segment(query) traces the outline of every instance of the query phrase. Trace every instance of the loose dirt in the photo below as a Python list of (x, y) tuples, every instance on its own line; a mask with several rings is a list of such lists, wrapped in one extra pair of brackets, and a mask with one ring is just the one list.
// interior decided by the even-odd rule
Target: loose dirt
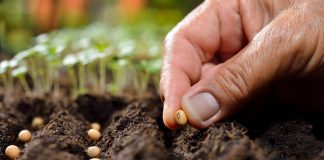
[[(303, 114), (288, 107), (283, 110), (281, 105), (271, 104), (277, 106), (258, 112), (258, 115), (247, 118), (239, 114), (226, 121), (216, 124), (204, 130), (200, 130), (187, 126), (175, 131), (167, 129), (163, 124), (162, 117), (162, 102), (157, 98), (153, 98), (141, 100), (127, 100), (120, 97), (93, 95), (81, 95), (74, 100), (64, 99), (59, 100), (47, 97), (19, 96), (20, 97), (7, 103), (3, 98), (0, 107), (0, 159), (6, 159), (4, 152), (6, 147), (11, 144), (17, 145), (23, 152), (20, 159), (25, 160), (72, 160), (89, 159), (85, 151), (90, 146), (96, 145), (102, 149), (101, 159), (131, 160), (140, 159), (216, 159), (299, 159), (324, 159), (324, 137), (323, 118)], [(102, 127), (102, 138), (98, 141), (92, 141), (86, 136), (92, 122), (98, 122)], [(17, 136), (22, 129), (28, 129), (32, 131), (33, 137), (29, 143), (24, 144), (18, 141)], [(45, 126), (40, 129), (33, 129), (30, 124), (34, 116), (41, 116), (45, 121)]]

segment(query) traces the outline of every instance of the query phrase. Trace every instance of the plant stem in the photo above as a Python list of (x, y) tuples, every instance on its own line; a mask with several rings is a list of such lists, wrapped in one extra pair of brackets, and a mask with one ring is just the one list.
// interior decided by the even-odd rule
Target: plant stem
[(4, 74), (1, 74), (2, 81), (4, 85), (5, 90), (8, 90), (10, 86), (9, 85), (8, 79), (6, 75), (6, 73), (2, 73)]
[(100, 93), (104, 93), (105, 89), (106, 81), (105, 64), (105, 59), (103, 58), (104, 59), (100, 59), (99, 64), (99, 91)]
[(79, 82), (79, 94), (82, 94), (86, 92), (85, 83), (85, 73), (84, 75), (85, 70), (85, 66), (84, 66), (81, 64), (77, 65), (79, 66), (78, 68), (79, 74), (79, 78), (78, 76)]
[(19, 80), (21, 84), (25, 91), (25, 92), (30, 93), (31, 91), (31, 90), (28, 84), (24, 75), (20, 77), (19, 76)]
[(75, 71), (73, 67), (73, 66), (69, 68), (68, 67), (68, 71), (72, 84), (72, 92), (73, 96), (76, 96), (77, 94), (77, 85), (78, 83), (75, 75)]

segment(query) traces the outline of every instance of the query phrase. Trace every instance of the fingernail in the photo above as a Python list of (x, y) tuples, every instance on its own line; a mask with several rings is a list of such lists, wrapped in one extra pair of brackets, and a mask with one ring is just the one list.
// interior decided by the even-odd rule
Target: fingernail
[(184, 102), (186, 107), (189, 113), (190, 112), (202, 121), (206, 121), (216, 114), (219, 110), (219, 105), (217, 101), (210, 93), (206, 92), (202, 92), (190, 97), (184, 99)]

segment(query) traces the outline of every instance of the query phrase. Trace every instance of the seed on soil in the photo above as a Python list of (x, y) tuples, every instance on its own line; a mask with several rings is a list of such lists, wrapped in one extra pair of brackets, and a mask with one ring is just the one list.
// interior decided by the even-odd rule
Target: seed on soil
[(32, 135), (30, 131), (28, 130), (24, 130), (20, 131), (18, 135), (18, 139), (22, 142), (26, 142), (25, 143), (30, 141), (32, 137)]
[(185, 112), (182, 110), (178, 110), (175, 114), (175, 119), (177, 124), (182, 126), (186, 124), (187, 122), (187, 118)]
[(89, 160), (100, 160), (102, 159), (96, 158), (92, 158)]
[(13, 159), (17, 159), (20, 155), (20, 150), (17, 146), (13, 145), (9, 145), (5, 150), (5, 154), (8, 158)]
[(95, 158), (99, 157), (101, 150), (99, 147), (95, 146), (90, 146), (92, 147), (88, 147), (87, 151), (86, 149), (87, 155), (91, 158)]
[(96, 130), (100, 131), (101, 127), (101, 125), (99, 123), (95, 122), (94, 122), (90, 124), (90, 126), (92, 129), (96, 129)]
[(44, 122), (43, 118), (39, 117), (34, 117), (32, 121), (32, 122), (31, 126), (34, 128), (40, 129), (40, 128), (44, 126)]
[(89, 137), (89, 138), (95, 141), (99, 140), (101, 136), (101, 134), (98, 130), (94, 129), (90, 129), (90, 131), (89, 129), (87, 133)]

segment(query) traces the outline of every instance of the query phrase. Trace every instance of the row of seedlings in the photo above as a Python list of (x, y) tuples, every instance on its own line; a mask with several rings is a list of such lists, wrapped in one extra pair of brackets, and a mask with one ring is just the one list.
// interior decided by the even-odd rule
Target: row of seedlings
[[(36, 44), (31, 48), (17, 54), (11, 59), (0, 62), (0, 73), (1, 81), (7, 92), (9, 93), (15, 89), (15, 84), (19, 83), (23, 91), (40, 95), (48, 93), (59, 94), (63, 92), (63, 89), (69, 88), (73, 95), (91, 92), (102, 93), (109, 92), (117, 95), (127, 92), (134, 93), (140, 97), (144, 95), (150, 82), (158, 88), (159, 73), (161, 62), (160, 55), (161, 57), (161, 40), (162, 34), (155, 29), (149, 31), (141, 32), (141, 30), (133, 30), (121, 27), (108, 27), (96, 24), (83, 29), (78, 29), (74, 30), (70, 29), (61, 30), (46, 34), (39, 35), (35, 40)], [(62, 84), (68, 84), (67, 86)]]

